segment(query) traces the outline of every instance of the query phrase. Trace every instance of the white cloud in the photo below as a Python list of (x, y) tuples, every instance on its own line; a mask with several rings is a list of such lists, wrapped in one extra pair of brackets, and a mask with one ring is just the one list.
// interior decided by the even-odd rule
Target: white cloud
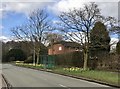
[[(20, 1), (25, 2), (46, 2), (50, 1), (48, 2), (53, 1), (54, 0), (1, 0), (3, 1), (1, 2), (22, 2)], [(120, 0), (84, 0), (86, 2), (92, 2), (90, 1), (99, 2), (118, 2)], [(55, 0), (54, 1), (62, 1), (60, 0)], [(66, 1), (68, 0), (63, 0)], [(81, 1), (82, 1), (82, 0), (78, 0)]]
[(105, 16), (112, 16), (116, 18), (117, 20), (118, 16), (118, 2), (98, 2), (100, 3), (96, 3), (98, 4), (100, 9), (101, 9), (101, 13)]
[(52, 2), (54, 0), (4, 0), (1, 2)]
[(120, 0), (83, 0), (85, 1), (81, 0), (60, 0), (59, 2), (54, 4), (53, 6), (49, 6), (48, 8), (52, 11), (57, 14), (61, 13), (59, 12), (68, 11), (70, 9), (74, 8), (78, 8), (83, 7), (83, 5), (87, 2), (96, 2), (101, 10), (102, 14), (106, 16), (111, 15), (109, 16), (113, 16), (117, 18), (118, 16), (118, 12), (117, 14), (118, 10), (118, 1)]
[(33, 6), (32, 11), (34, 7), (35, 9), (36, 7), (38, 6), (34, 4), (35, 6), (35, 8), (32, 3), (17, 3), (13, 2), (9, 2), (7, 3), (3, 3), (3, 11), (5, 12), (10, 11), (20, 13), (25, 13), (26, 14), (30, 12), (31, 10), (32, 5)]
[(52, 23), (55, 24), (60, 24), (62, 22), (59, 20), (53, 20)]
[(60, 12), (67, 11), (70, 9), (74, 8), (78, 8), (82, 7), (82, 6), (84, 2), (83, 2), (80, 0), (60, 0), (59, 2), (54, 4), (53, 6), (49, 6), (48, 8), (54, 12), (54, 13), (59, 14)]
[(13, 36), (11, 37), (1, 35), (0, 37), (0, 41), (5, 42), (6, 44), (6, 42), (14, 40), (15, 42), (19, 41), (23, 41), (18, 39), (17, 39), (14, 37)]
[(120, 40), (117, 38), (112, 37), (110, 42), (111, 46), (111, 50), (116, 49), (117, 42)]
[(111, 38), (110, 44), (111, 42), (111, 44), (114, 43), (116, 44), (119, 40), (118, 38), (112, 37)]
[(11, 41), (12, 40), (7, 37), (5, 36), (0, 36), (0, 41), (5, 42)]
[[(24, 1), (18, 0), (3, 0), (2, 3), (2, 7), (0, 9), (0, 17), (2, 17), (2, 13), (4, 17), (5, 14), (4, 13), (8, 11), (13, 11), (19, 13), (24, 13), (28, 15), (30, 12), (38, 8), (42, 8), (43, 6), (47, 6), (50, 11), (51, 9), (54, 13), (58, 13), (62, 11), (68, 11), (69, 9), (82, 7), (85, 2), (90, 2), (92, 1), (97, 2), (101, 2), (104, 4), (100, 4), (100, 8), (102, 9), (102, 13), (106, 15), (111, 15), (117, 17), (119, 17), (116, 15), (119, 15), (115, 12), (119, 11), (115, 8), (117, 8), (117, 2), (120, 0), (98, 0), (100, 1), (96, 0), (83, 0), (85, 1), (79, 0), (22, 0)], [(50, 5), (50, 3), (54, 3), (52, 2), (57, 2), (53, 5)]]
[(23, 1), (19, 0), (14, 0), (8, 1), (10, 0), (6, 0), (2, 1), (2, 7), (0, 9), (0, 14), (2, 18), (2, 14), (5, 14), (9, 11), (19, 13), (23, 13), (27, 15), (32, 11), (36, 10), (34, 9), (42, 8), (47, 5), (49, 5), (54, 1), (52, 0), (27, 0)]

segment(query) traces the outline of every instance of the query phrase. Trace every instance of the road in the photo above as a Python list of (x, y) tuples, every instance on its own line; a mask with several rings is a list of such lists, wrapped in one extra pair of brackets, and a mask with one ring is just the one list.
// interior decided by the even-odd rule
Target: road
[(3, 81), (1, 73), (2, 73), (2, 64), (0, 62), (0, 89), (3, 88), (1, 87), (5, 85)]
[(62, 87), (70, 89), (72, 89), (68, 87), (108, 87), (108, 86), (95, 83), (82, 80), (73, 78), (60, 75), (47, 72), (35, 70), (26, 68), (18, 67), (8, 64), (4, 64), (2, 68), (3, 68), (3, 72), (4, 76), (5, 76), (10, 84), (14, 87)]
[(0, 89), (2, 88), (2, 76), (0, 74)]

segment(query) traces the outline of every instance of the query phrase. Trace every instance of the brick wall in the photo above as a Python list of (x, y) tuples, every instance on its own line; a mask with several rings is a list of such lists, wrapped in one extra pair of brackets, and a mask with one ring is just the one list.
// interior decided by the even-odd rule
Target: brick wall
[(48, 55), (61, 54), (62, 54), (70, 52), (76, 51), (76, 49), (72, 48), (67, 48), (65, 47), (61, 44), (55, 44), (55, 46), (54, 44), (52, 48), (51, 46), (48, 50)]

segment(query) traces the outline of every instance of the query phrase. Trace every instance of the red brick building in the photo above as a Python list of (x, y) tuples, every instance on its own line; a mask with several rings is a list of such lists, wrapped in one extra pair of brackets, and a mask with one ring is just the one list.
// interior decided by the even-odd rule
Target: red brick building
[(48, 50), (48, 55), (62, 54), (75, 51), (81, 51), (81, 45), (75, 42), (70, 42), (60, 41), (62, 42), (57, 42), (52, 45), (49, 45)]

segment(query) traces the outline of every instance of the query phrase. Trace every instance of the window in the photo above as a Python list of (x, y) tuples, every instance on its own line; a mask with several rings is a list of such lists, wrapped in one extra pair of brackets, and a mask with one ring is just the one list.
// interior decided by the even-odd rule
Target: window
[(62, 47), (59, 47), (59, 50), (62, 50)]

